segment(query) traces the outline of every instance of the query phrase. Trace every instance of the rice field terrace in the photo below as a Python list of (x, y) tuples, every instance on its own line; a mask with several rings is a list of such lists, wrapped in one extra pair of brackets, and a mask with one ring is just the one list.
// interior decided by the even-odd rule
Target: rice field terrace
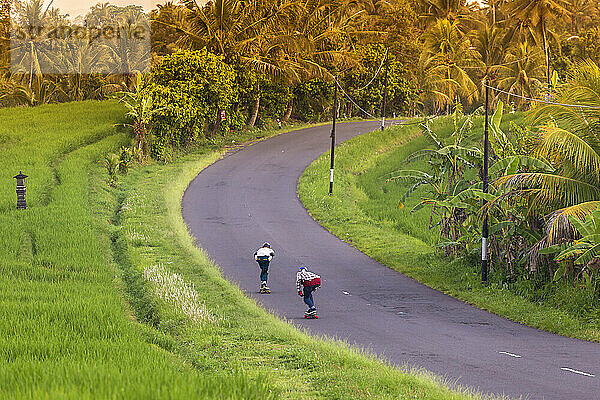
[[(120, 120), (123, 108), (115, 103), (86, 102), (59, 106), (54, 105), (31, 109), (1, 109), (2, 165), (3, 170), (0, 223), (1, 308), (0, 373), (0, 397), (7, 398), (174, 398), (200, 395), (205, 388), (198, 372), (172, 357), (166, 352), (149, 344), (129, 314), (119, 289), (121, 285), (118, 270), (113, 261), (108, 232), (100, 230), (97, 218), (91, 210), (90, 174), (103, 154), (126, 142), (126, 136), (115, 133), (114, 123)], [(29, 210), (15, 211), (12, 175), (14, 170), (27, 173)], [(192, 386), (189, 381), (199, 381)]]
[[(0, 182), (0, 398), (21, 399), (133, 399), (138, 398), (301, 399), (467, 399), (481, 396), (445, 386), (423, 372), (399, 370), (344, 344), (312, 338), (268, 314), (221, 277), (218, 270), (193, 243), (181, 219), (180, 199), (188, 183), (199, 171), (223, 154), (218, 145), (204, 145), (168, 164), (151, 162), (133, 167), (128, 174), (119, 177), (115, 188), (110, 186), (101, 159), (130, 142), (116, 127), (125, 112), (117, 102), (86, 102), (0, 110), (0, 167), (3, 172)], [(15, 210), (15, 175), (21, 171), (26, 174), (28, 210)], [(229, 138), (237, 142), (275, 133), (254, 130)]]

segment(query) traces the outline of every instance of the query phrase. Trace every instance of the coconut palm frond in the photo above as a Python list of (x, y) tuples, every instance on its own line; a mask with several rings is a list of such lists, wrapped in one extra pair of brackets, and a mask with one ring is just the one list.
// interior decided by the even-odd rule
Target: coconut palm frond
[(562, 239), (570, 239), (574, 237), (575, 229), (573, 223), (574, 218), (581, 220), (583, 220), (600, 206), (600, 201), (588, 201), (590, 202), (585, 202), (558, 210), (550, 214), (547, 219), (547, 230), (548, 243), (553, 244), (559, 243)]
[(561, 208), (573, 206), (577, 204), (600, 199), (600, 188), (594, 185), (584, 181), (555, 174), (536, 172), (529, 172), (504, 176), (496, 179), (493, 183), (497, 190), (503, 191), (504, 190), (512, 191), (524, 198), (528, 198), (532, 201), (539, 202), (539, 204)]
[(559, 164), (566, 161), (573, 165), (577, 166), (578, 176), (591, 178), (591, 182), (600, 183), (600, 154), (597, 149), (593, 147), (585, 140), (576, 134), (554, 126), (543, 126), (540, 131), (541, 135), (538, 143), (536, 147), (538, 155), (544, 158), (554, 158)]
[[(593, 131), (593, 124), (600, 122), (600, 109), (594, 108), (600, 106), (600, 68), (594, 61), (586, 60), (575, 63), (569, 70), (567, 74), (567, 84), (559, 86), (554, 93), (554, 100), (558, 103), (585, 106), (583, 107), (569, 107), (561, 105), (541, 105), (532, 110), (527, 117), (527, 122), (536, 124), (545, 123), (550, 120), (554, 121), (562, 128), (579, 134)], [(585, 108), (590, 106), (593, 108)]]

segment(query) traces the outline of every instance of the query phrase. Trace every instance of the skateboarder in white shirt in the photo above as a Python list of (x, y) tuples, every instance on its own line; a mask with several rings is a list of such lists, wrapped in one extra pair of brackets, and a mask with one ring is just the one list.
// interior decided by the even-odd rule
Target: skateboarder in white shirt
[(259, 278), (261, 282), (260, 286), (259, 293), (263, 293), (267, 294), (271, 292), (267, 285), (268, 275), (268, 271), (270, 263), (274, 256), (274, 252), (271, 248), (270, 243), (266, 242), (254, 253), (254, 259), (258, 264), (260, 268), (260, 273)]

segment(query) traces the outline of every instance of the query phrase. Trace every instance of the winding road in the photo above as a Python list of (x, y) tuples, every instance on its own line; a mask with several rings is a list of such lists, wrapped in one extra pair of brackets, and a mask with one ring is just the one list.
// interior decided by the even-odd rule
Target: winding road
[[(297, 197), (297, 182), (304, 169), (314, 160), (329, 149), (329, 125), (291, 132), (260, 142), (228, 155), (200, 173), (186, 190), (183, 200), (183, 217), (197, 242), (220, 267), (224, 275), (266, 308), (314, 334), (343, 339), (374, 352), (395, 365), (405, 364), (424, 368), (453, 382), (488, 393), (505, 394), (513, 397), (526, 396), (532, 399), (582, 400), (600, 399), (600, 344), (566, 338), (517, 324), (473, 307), (425, 286), (376, 262), (328, 232), (310, 217)], [(307, 265), (324, 278), (323, 288), (315, 294), (320, 320), (302, 319), (305, 306), (295, 292), (295, 274), (299, 264)], [(270, 269), (269, 283), (272, 295), (258, 295), (258, 268), (251, 255), (265, 241), (269, 241), (276, 253)], [(337, 125), (337, 143), (378, 128), (380, 122), (352, 122)], [(327, 186), (327, 175), (322, 183)]]

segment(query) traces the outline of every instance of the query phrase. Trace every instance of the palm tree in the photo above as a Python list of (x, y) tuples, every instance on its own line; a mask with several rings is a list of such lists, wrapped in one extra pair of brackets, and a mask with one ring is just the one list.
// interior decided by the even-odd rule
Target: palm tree
[(10, 47), (10, 2), (7, 0), (0, 0), (0, 74), (8, 71), (10, 62), (10, 55), (9, 51)]
[[(172, 25), (182, 34), (177, 43), (183, 47), (195, 49), (206, 48), (216, 54), (223, 55), (228, 63), (249, 66), (259, 73), (268, 75), (273, 79), (285, 81), (289, 83), (298, 82), (308, 77), (325, 76), (331, 77), (327, 68), (344, 57), (339, 48), (347, 48), (353, 44), (350, 34), (352, 29), (351, 21), (365, 11), (356, 9), (355, 3), (332, 0), (303, 0), (263, 1), (249, 2), (242, 0), (215, 0), (201, 6), (197, 0), (185, 0), (186, 16), (179, 26)], [(249, 126), (255, 122), (260, 104), (260, 84), (258, 81), (254, 90), (256, 94), (255, 104), (249, 118)]]
[(439, 19), (443, 20), (446, 19), (452, 22), (466, 18), (468, 14), (469, 8), (466, 0), (419, 0), (417, 3), (421, 11), (420, 16), (424, 21), (426, 25), (430, 25)]
[(61, 54), (61, 69), (65, 75), (62, 80), (66, 83), (66, 91), (70, 93), (70, 98), (79, 101), (84, 100), (89, 94), (87, 90), (87, 84), (90, 79), (90, 76), (93, 72), (103, 70), (106, 64), (107, 54), (106, 49), (100, 46), (95, 45), (86, 40), (80, 39), (73, 39), (66, 44)]
[(129, 88), (133, 75), (139, 72), (148, 72), (150, 68), (151, 56), (151, 46), (150, 37), (142, 39), (136, 39), (133, 32), (143, 26), (145, 32), (150, 32), (148, 21), (141, 8), (133, 7), (118, 10), (121, 13), (113, 15), (113, 21), (117, 23), (121, 34), (112, 39), (107, 39), (102, 42), (103, 47), (106, 53), (106, 72), (113, 74), (119, 74), (123, 76), (125, 81), (125, 85)]
[(568, 217), (576, 217), (582, 219), (600, 206), (600, 69), (594, 62), (588, 61), (577, 64), (569, 73), (566, 83), (557, 89), (555, 96), (557, 102), (564, 104), (578, 104), (583, 107), (570, 107), (559, 105), (543, 105), (535, 108), (527, 115), (530, 121), (539, 126), (538, 134), (533, 139), (531, 151), (536, 157), (548, 160), (555, 167), (555, 172), (522, 172), (502, 177), (494, 183), (498, 188), (509, 191), (505, 196), (514, 196), (527, 201), (533, 211), (547, 216), (546, 236), (546, 244), (554, 244), (574, 233)]
[[(16, 40), (11, 50), (11, 54), (13, 69), (17, 69), (22, 73), (28, 75), (28, 84), (31, 88), (34, 84), (38, 84), (43, 80), (42, 73), (52, 73), (60, 72), (56, 68), (57, 63), (55, 58), (56, 54), (49, 38), (44, 34), (45, 30), (50, 26), (56, 25), (56, 12), (50, 9), (52, 2), (45, 6), (43, 0), (32, 0), (26, 3), (15, 3), (15, 29), (19, 32), (15, 35), (18, 39), (21, 34), (23, 40)], [(34, 34), (39, 31), (43, 34)]]
[(569, 10), (571, 11), (570, 18), (571, 22), (570, 27), (571, 34), (576, 35), (580, 32), (584, 32), (590, 24), (594, 24), (594, 14), (598, 9), (597, 1), (593, 0), (570, 0), (570, 5)]
[(474, 49), (485, 69), (482, 79), (487, 77), (492, 82), (498, 73), (499, 66), (504, 62), (509, 44), (509, 41), (505, 30), (493, 24), (485, 23), (471, 33), (472, 37), (471, 42)]
[(555, 17), (564, 16), (570, 13), (566, 10), (570, 5), (569, 1), (565, 0), (515, 0), (508, 4), (508, 12), (519, 22), (522, 28), (532, 27), (537, 30), (542, 38), (543, 49), (545, 54), (545, 61), (546, 65), (548, 86), (551, 87), (551, 79), (549, 55), (549, 49), (547, 37), (548, 31), (548, 27)]
[(503, 12), (504, 9), (509, 0), (483, 0), (481, 3), (487, 7), (488, 11), (488, 22), (493, 26), (495, 26), (497, 22), (504, 19), (505, 16)]
[(509, 93), (507, 99), (508, 104), (513, 103), (520, 107), (530, 103), (521, 97), (527, 97), (532, 98), (537, 97), (542, 86), (541, 80), (544, 74), (544, 68), (540, 61), (540, 55), (537, 49), (531, 47), (526, 41), (518, 44), (510, 50), (506, 56), (504, 64), (497, 67), (499, 74), (498, 87)]
[[(185, 0), (184, 4), (186, 8), (185, 17), (169, 27), (177, 29), (181, 34), (177, 42), (181, 47), (196, 49), (206, 48), (216, 54), (223, 55), (228, 63), (250, 65), (258, 71), (276, 76), (289, 73), (290, 67), (289, 58), (283, 57), (282, 53), (285, 49), (278, 40), (281, 33), (281, 26), (291, 9), (290, 2), (274, 2), (270, 1), (248, 2), (241, 0), (215, 0), (201, 6), (197, 0)], [(260, 103), (260, 87), (257, 82), (256, 92), (257, 96), (253, 111), (249, 118), (249, 125), (253, 126), (256, 120)]]
[(479, 64), (471, 47), (468, 38), (459, 31), (457, 21), (443, 20), (437, 20), (430, 30), (424, 34), (425, 46), (420, 62), (423, 75), (423, 90), (426, 96), (432, 99), (435, 108), (440, 109), (453, 104), (457, 96), (465, 96), (469, 102), (477, 97), (477, 88), (465, 69)]
[(99, 3), (92, 7), (86, 16), (85, 21), (88, 26), (100, 27), (104, 27), (106, 24), (114, 22), (114, 12), (117, 7), (107, 2), (103, 3)]
[(163, 4), (158, 4), (156, 9), (152, 11), (150, 17), (151, 21), (152, 41), (152, 46), (153, 52), (163, 55), (172, 53), (175, 50), (177, 38), (181, 35), (177, 27), (185, 26), (185, 20), (187, 8), (180, 4), (168, 1)]

